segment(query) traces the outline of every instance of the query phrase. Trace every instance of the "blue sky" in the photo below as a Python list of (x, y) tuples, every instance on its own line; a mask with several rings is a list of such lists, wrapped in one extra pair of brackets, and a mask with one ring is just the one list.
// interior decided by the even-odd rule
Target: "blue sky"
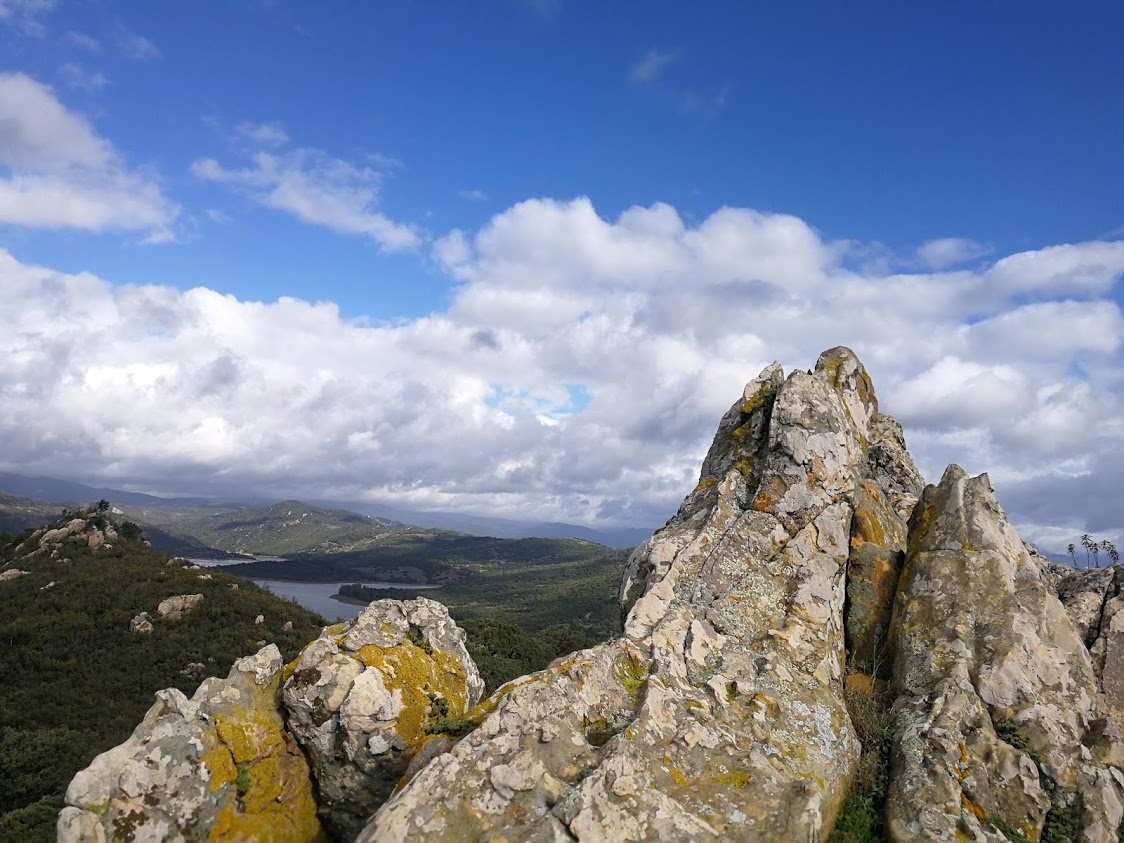
[[(21, 434), (24, 454), (7, 456), (9, 470), (74, 471), (158, 490), (173, 470), (186, 487), (383, 497), (430, 505), (598, 523), (601, 512), (637, 524), (660, 524), (686, 490), (716, 420), (740, 385), (771, 359), (807, 368), (822, 348), (848, 341), (884, 383), (884, 409), (901, 417), (923, 470), (934, 479), (947, 458), (996, 474), (1042, 538), (1086, 526), (1121, 538), (1120, 518), (1092, 517), (1106, 465), (1124, 464), (1120, 350), (1124, 221), (1124, 7), (1117, 3), (823, 3), (601, 4), (563, 0), (306, 4), (279, 1), (222, 4), (0, 0), (0, 247), (9, 255), (10, 360), (51, 361), (64, 373), (43, 404), (9, 405), (0, 425), (22, 429), (48, 406), (66, 406), (66, 384), (128, 384), (136, 429), (110, 413)], [(310, 438), (289, 441), (254, 428), (249, 407), (277, 406), (271, 429), (345, 399), (336, 378), (378, 406), (326, 432), (322, 422), (290, 422)], [(451, 413), (470, 420), (473, 459), (394, 463), (389, 453), (426, 451), (426, 438), (449, 435), (434, 419)], [(27, 325), (61, 289), (90, 307), (97, 330), (63, 339)], [(1084, 482), (1090, 506), (1049, 519), (1030, 515), (1034, 484), (1070, 483)], [(29, 363), (9, 366), (8, 398), (31, 395)], [(650, 425), (610, 411), (659, 394)], [(341, 455), (336, 472), (324, 468), (343, 447), (382, 453), (372, 463)], [(95, 362), (76, 353), (80, 343), (117, 337)], [(346, 346), (375, 356), (358, 372), (343, 371)], [(156, 398), (178, 408), (169, 420), (141, 409)], [(286, 377), (321, 390), (296, 403)], [(284, 367), (272, 357), (281, 342), (301, 351)], [(968, 423), (935, 404), (965, 406)], [(1030, 425), (1020, 437), (1010, 433), (1011, 418)], [(232, 339), (236, 326), (262, 339)]]

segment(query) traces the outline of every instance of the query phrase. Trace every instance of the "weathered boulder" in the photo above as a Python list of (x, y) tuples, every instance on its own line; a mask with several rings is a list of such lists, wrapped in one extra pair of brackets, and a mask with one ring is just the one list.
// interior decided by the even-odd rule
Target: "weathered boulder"
[(464, 645), (464, 632), (453, 623), (445, 606), (421, 597), (410, 601), (385, 600), (373, 602), (353, 621), (328, 628), (302, 651), (283, 689), (290, 729), (308, 753), (320, 798), (320, 817), (339, 839), (352, 840), (367, 819), (389, 796), (424, 746), (426, 758), (449, 745), (431, 734), (447, 727), (480, 699), (484, 684)]
[(226, 679), (205, 679), (191, 699), (174, 688), (158, 692), (157, 700), (128, 741), (102, 754), (71, 781), (57, 827), (59, 843), (85, 843), (98, 840), (172, 841), (240, 841), (263, 840), (297, 843), (326, 840), (318, 822), (307, 762), (299, 747), (285, 731), (277, 702), (282, 670), (280, 652), (272, 645), (235, 663)]
[(147, 612), (141, 612), (130, 621), (130, 631), (136, 634), (151, 634), (154, 630), (154, 626)]
[(840, 348), (822, 354), (813, 373), (795, 372), (786, 379), (776, 363), (751, 382), (721, 421), (697, 485), (668, 524), (632, 554), (620, 590), (625, 619), (623, 637), (557, 661), (544, 671), (509, 683), (472, 713), (481, 725), (448, 752), (433, 760), (374, 816), (359, 841), (502, 839), (535, 840), (783, 841), (824, 839), (830, 832), (858, 759), (859, 748), (842, 696), (844, 662), (844, 594), (855, 494), (866, 480), (873, 492), (906, 510), (918, 482), (891, 447), (873, 462), (868, 444), (901, 430), (880, 420), (868, 373), (849, 350)]
[(16, 579), (29, 573), (30, 572), (17, 569), (8, 569), (0, 573), (0, 582), (9, 581)]
[(1095, 759), (1118, 755), (1118, 732), (1106, 720), (1089, 654), (1040, 565), (1032, 560), (997, 502), (986, 474), (971, 478), (958, 466), (950, 466), (938, 486), (927, 487), (911, 518), (909, 546), (894, 611), (890, 642), (895, 655), (895, 750), (886, 810), (893, 840), (972, 840), (1004, 842), (1014, 833), (1036, 841), (1051, 817), (1079, 827), (1083, 843), (1114, 843), (1124, 812), (1124, 775)]
[(201, 605), (204, 601), (204, 594), (194, 594), (190, 595), (177, 595), (164, 599), (158, 604), (157, 613), (160, 617), (174, 621), (179, 620), (187, 613)]

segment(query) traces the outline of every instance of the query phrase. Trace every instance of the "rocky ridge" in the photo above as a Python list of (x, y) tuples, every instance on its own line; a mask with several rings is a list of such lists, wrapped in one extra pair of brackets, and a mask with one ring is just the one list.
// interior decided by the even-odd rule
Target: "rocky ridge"
[(302, 843), (329, 839), (320, 821), (339, 839), (351, 839), (404, 775), (418, 751), (433, 741), (445, 749), (451, 744), (440, 738), (444, 721), (462, 716), (482, 695), (483, 683), (463, 644), (464, 633), (452, 623), (445, 608), (432, 600), (376, 601), (351, 622), (328, 627), (286, 667), (275, 644), (235, 663), (226, 679), (207, 678), (190, 699), (175, 688), (159, 691), (157, 700), (126, 742), (102, 754), (72, 780), (58, 824), (59, 843), (90, 841), (272, 841)]
[[(753, 380), (722, 419), (695, 488), (668, 523), (631, 555), (620, 589), (624, 634), (508, 684), (472, 709), (480, 688), (458, 630), (438, 603), (379, 601), (349, 627), (330, 627), (281, 673), (272, 704), (293, 742), (304, 750), (319, 797), (319, 817), (336, 839), (368, 842), (483, 839), (542, 841), (827, 841), (836, 827), (853, 829), (853, 811), (872, 753), (859, 701), (887, 698), (883, 792), (867, 792), (868, 839), (1116, 842), (1124, 821), (1124, 746), (1118, 726), (1124, 700), (1124, 574), (1053, 567), (1026, 549), (1000, 507), (986, 475), (974, 478), (952, 465), (937, 485), (924, 487), (896, 421), (881, 412), (869, 376), (850, 349), (836, 348), (822, 353), (813, 371), (785, 374), (775, 363)], [(94, 762), (121, 800), (136, 799), (117, 748)], [(209, 809), (183, 840), (227, 839)], [(90, 818), (66, 809), (59, 833)]]

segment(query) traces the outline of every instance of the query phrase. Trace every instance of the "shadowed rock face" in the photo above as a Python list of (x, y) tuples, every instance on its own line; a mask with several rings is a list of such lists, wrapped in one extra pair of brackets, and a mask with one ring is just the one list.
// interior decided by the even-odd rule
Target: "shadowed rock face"
[[(721, 421), (697, 486), (670, 522), (632, 555), (620, 590), (626, 620), (622, 638), (560, 660), (545, 671), (510, 683), (485, 704), (481, 727), (431, 764), (379, 811), (360, 841), (460, 840), (491, 836), (530, 840), (813, 840), (831, 830), (860, 751), (843, 700), (845, 586), (856, 495), (865, 484), (878, 500), (905, 500), (919, 491), (912, 462), (887, 436), (900, 438), (900, 427), (881, 422), (869, 376), (849, 349), (825, 351), (812, 374), (797, 371), (785, 379), (776, 363), (752, 381)], [(905, 544), (901, 516), (888, 504), (873, 516), (892, 522), (890, 543)], [(899, 460), (871, 461), (872, 442)], [(889, 620), (889, 602), (880, 598), (881, 630)]]

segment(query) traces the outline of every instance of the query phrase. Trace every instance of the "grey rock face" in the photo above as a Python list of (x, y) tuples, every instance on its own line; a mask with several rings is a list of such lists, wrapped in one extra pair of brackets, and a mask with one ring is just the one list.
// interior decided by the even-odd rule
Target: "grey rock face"
[(1039, 564), (1033, 562), (996, 501), (986, 474), (970, 479), (958, 466), (950, 466), (938, 486), (927, 487), (911, 518), (908, 553), (895, 606), (892, 633), (895, 656), (894, 683), (897, 691), (894, 765), (887, 802), (890, 831), (894, 840), (1006, 840), (1002, 825), (1037, 840), (1050, 810), (1072, 812), (1081, 829), (1081, 841), (1111, 843), (1124, 816), (1124, 777), (1093, 758), (1110, 750), (1095, 747), (1106, 739), (1104, 712), (1089, 654)]
[(843, 625), (845, 577), (854, 493), (864, 479), (899, 477), (903, 497), (917, 484), (889, 455), (873, 464), (867, 445), (895, 427), (878, 421), (877, 403), (866, 372), (850, 350), (834, 348), (820, 357), (814, 375), (796, 371), (785, 380), (777, 364), (763, 371), (722, 419), (698, 484), (671, 521), (631, 555), (620, 591), (626, 622), (623, 637), (557, 661), (544, 671), (509, 683), (479, 708), (480, 727), (431, 763), (376, 814), (359, 841), (500, 839), (539, 840), (780, 841), (822, 839), (830, 832), (860, 752), (841, 693), (845, 659)]
[(136, 634), (150, 634), (154, 631), (154, 627), (147, 612), (141, 612), (130, 621), (130, 631)]
[(328, 628), (303, 650), (283, 690), (290, 730), (308, 753), (319, 791), (321, 819), (341, 839), (352, 840), (370, 815), (389, 796), (423, 746), (431, 757), (443, 743), (425, 731), (440, 726), (442, 719), (459, 717), (479, 701), (485, 685), (464, 645), (464, 632), (452, 622), (445, 607), (434, 601), (422, 598), (410, 601), (383, 600), (372, 603), (353, 621)]
[(1104, 699), (1105, 708), (1118, 725), (1124, 722), (1124, 610), (1124, 566), (1113, 566), (1108, 568), (1075, 570), (1066, 566), (1051, 566), (1051, 572), (1058, 595), (1078, 632), (1088, 648)]

